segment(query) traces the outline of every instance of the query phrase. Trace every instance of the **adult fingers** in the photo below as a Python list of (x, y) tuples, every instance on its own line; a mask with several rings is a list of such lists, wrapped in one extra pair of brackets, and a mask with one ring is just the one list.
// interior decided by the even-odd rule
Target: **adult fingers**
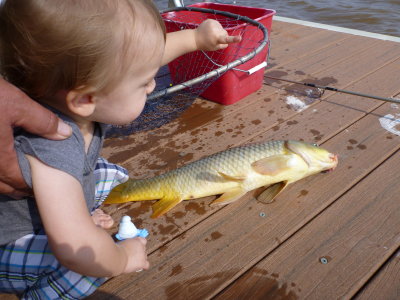
[[(14, 148), (13, 134), (12, 129), (9, 124), (5, 123), (3, 118), (3, 121), (0, 121), (0, 182), (4, 183), (0, 187), (0, 192), (7, 194), (13, 193), (17, 190), (27, 188), (25, 181), (23, 179), (19, 166), (16, 154)], [(11, 186), (12, 190), (9, 189)]]
[(11, 121), (15, 127), (21, 127), (31, 133), (39, 135), (46, 138), (57, 140), (64, 139), (71, 135), (72, 131), (70, 127), (61, 120), (53, 113), (36, 102), (23, 98), (18, 101), (14, 101), (10, 104), (10, 108), (12, 111), (10, 115)]
[(12, 186), (11, 186), (7, 184), (0, 181), (0, 194), (10, 194), (16, 191), (15, 190)]
[(64, 139), (71, 135), (72, 131), (70, 127), (60, 120), (51, 112), (36, 102), (32, 100), (24, 93), (20, 90), (0, 77), (0, 106), (3, 112), (3, 124), (10, 124), (7, 126), (22, 127), (27, 131), (51, 139)]

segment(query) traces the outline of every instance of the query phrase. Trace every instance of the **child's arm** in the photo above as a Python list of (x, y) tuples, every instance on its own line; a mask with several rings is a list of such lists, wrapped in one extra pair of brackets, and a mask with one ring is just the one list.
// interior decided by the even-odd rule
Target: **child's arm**
[(229, 36), (227, 32), (217, 20), (209, 19), (199, 25), (198, 29), (191, 29), (168, 33), (166, 42), (164, 55), (162, 61), (162, 65), (164, 65), (176, 58), (184, 54), (198, 50), (212, 51), (226, 48), (231, 43), (235, 43), (241, 40), (241, 36)]
[(117, 244), (112, 239), (104, 230), (96, 226), (88, 212), (83, 193), (80, 183), (71, 175), (43, 164), (35, 158), (28, 156), (31, 168), (33, 187), (35, 197), (50, 246), (55, 256), (63, 266), (83, 275), (99, 277), (108, 277), (143, 269), (147, 269), (149, 265), (145, 249), (146, 240), (142, 238), (129, 239)]

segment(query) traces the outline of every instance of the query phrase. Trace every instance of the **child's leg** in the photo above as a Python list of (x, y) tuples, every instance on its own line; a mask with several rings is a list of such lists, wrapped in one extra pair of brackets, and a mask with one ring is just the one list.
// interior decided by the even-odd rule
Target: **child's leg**
[(45, 235), (39, 235), (29, 234), (8, 245), (0, 247), (0, 292), (12, 293), (21, 295), (23, 299), (81, 299), (88, 296), (94, 292), (101, 284), (105, 282), (106, 278), (97, 278), (80, 275), (61, 266), (51, 252)]
[(96, 204), (92, 213), (92, 217), (96, 225), (106, 229), (112, 227), (114, 222), (110, 216), (106, 214), (99, 208), (104, 201), (107, 197), (110, 191), (116, 186), (128, 180), (129, 176), (127, 170), (115, 164), (109, 163), (105, 158), (99, 158), (94, 173), (96, 181)]

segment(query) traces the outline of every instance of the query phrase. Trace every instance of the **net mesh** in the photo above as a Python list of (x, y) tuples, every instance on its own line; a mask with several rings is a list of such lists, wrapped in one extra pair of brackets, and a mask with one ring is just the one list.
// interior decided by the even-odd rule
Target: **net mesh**
[[(221, 72), (210, 78), (204, 76), (195, 84), (185, 85), (186, 82), (217, 69), (234, 61), (248, 54), (256, 49), (265, 39), (263, 31), (256, 24), (252, 24), (237, 18), (217, 14), (212, 11), (208, 13), (196, 11), (183, 11), (169, 11), (162, 14), (168, 32), (197, 28), (202, 22), (208, 19), (214, 19), (220, 22), (223, 28), (227, 31), (229, 35), (239, 35), (242, 39), (240, 43), (232, 44), (226, 49), (209, 52), (197, 51), (181, 56), (170, 63), (166, 66), (162, 67), (156, 76), (156, 90), (149, 96), (143, 111), (137, 119), (128, 125), (120, 126), (113, 126), (108, 133), (108, 136), (115, 136), (128, 135), (135, 132), (149, 130), (160, 127), (176, 118), (192, 104), (194, 100), (210, 87), (225, 72)], [(171, 93), (168, 89), (178, 84), (183, 84), (185, 88)], [(243, 65), (238, 65), (239, 70)]]

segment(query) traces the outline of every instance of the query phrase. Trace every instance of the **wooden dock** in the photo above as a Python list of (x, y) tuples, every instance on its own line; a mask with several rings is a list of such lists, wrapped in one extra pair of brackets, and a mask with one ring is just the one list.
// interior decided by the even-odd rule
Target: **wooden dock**
[[(216, 152), (247, 143), (281, 139), (291, 139), (315, 142), (339, 155), (339, 164), (335, 171), (328, 174), (321, 174), (296, 182), (281, 194), (274, 203), (267, 205), (257, 202), (251, 192), (239, 201), (221, 208), (211, 208), (207, 205), (216, 197), (183, 202), (161, 219), (150, 219), (152, 201), (106, 207), (118, 219), (125, 214), (132, 216), (138, 226), (149, 229), (148, 247), (151, 270), (118, 277), (110, 280), (94, 294), (93, 299), (347, 299), (400, 299), (400, 135), (400, 105), (340, 93), (326, 92), (319, 98), (310, 97), (307, 87), (266, 79), (262, 89), (231, 106), (225, 106), (199, 99), (178, 119), (156, 130), (107, 141), (103, 156), (126, 167), (132, 177), (147, 177), (162, 173)], [(272, 43), (269, 67), (266, 75), (299, 81), (304, 81), (386, 97), (397, 97), (400, 92), (400, 43), (382, 40), (283, 22), (274, 21), (271, 38)], [(287, 102), (291, 95), (307, 105), (303, 111)]]
[[(400, 299), (400, 119), (400, 105), (376, 100), (327, 91), (320, 98), (310, 96), (309, 88), (265, 78), (262, 89), (233, 105), (225, 106), (199, 99), (179, 118), (158, 129), (140, 133), (124, 138), (106, 140), (103, 156), (126, 167), (133, 178), (148, 177), (162, 173), (227, 148), (254, 142), (283, 139), (301, 140), (317, 143), (339, 155), (339, 165), (333, 173), (315, 175), (292, 184), (270, 205), (259, 203), (254, 197), (255, 193), (249, 193), (238, 202), (219, 208), (207, 206), (215, 197), (182, 202), (165, 216), (154, 220), (150, 218), (153, 201), (107, 206), (106, 210), (112, 213), (116, 220), (126, 214), (132, 217), (137, 226), (149, 229), (148, 248), (151, 270), (112, 278), (100, 288), (91, 299), (297, 299)], [(397, 97), (400, 92), (400, 43), (283, 22), (273, 21), (270, 64), (265, 75), (299, 81), (304, 81), (386, 97)], [(287, 101), (295, 98), (306, 105), (302, 111)]]

